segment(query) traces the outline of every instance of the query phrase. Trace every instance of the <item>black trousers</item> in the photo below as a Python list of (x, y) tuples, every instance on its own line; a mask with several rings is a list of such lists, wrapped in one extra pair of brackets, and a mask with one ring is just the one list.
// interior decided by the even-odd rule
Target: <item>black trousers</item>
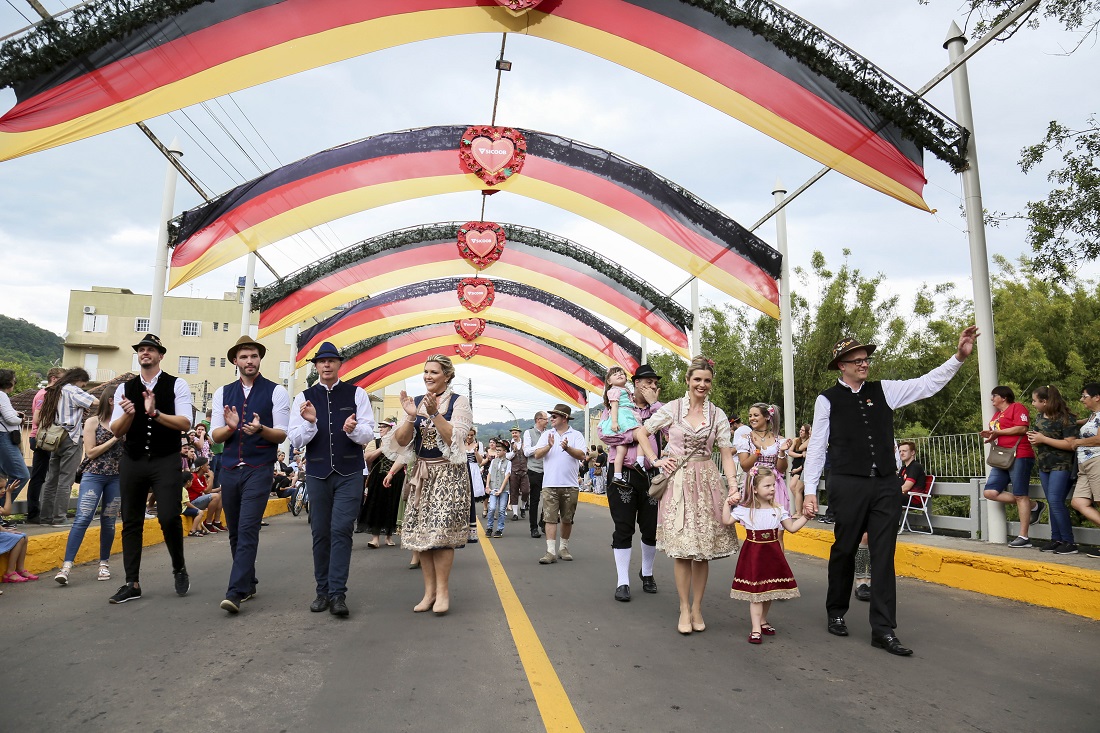
[(624, 468), (624, 478), (629, 485), (629, 489), (614, 484), (608, 486), (607, 495), (609, 509), (614, 525), (612, 540), (612, 549), (628, 549), (632, 547), (632, 540), (636, 525), (641, 535), (641, 543), (655, 547), (658, 510), (658, 502), (649, 497), (649, 477), (645, 472), (635, 467)]
[[(51, 453), (36, 448), (36, 437), (29, 440), (32, 447), (32, 463), (29, 480), (26, 485), (28, 489), (27, 500), (27, 520), (31, 522), (37, 521), (40, 517), (40, 510), (41, 490), (47, 476)], [(12, 499), (17, 499), (22, 489), (22, 485)]]
[(855, 555), (863, 533), (867, 531), (872, 568), (871, 596), (869, 617), (873, 635), (884, 635), (896, 628), (896, 583), (894, 560), (898, 527), (901, 511), (900, 496), (901, 480), (898, 476), (861, 477), (834, 474), (830, 476), (828, 487), (830, 507), (835, 511), (834, 539), (828, 566), (827, 614), (831, 618), (845, 616), (849, 606), (854, 578)]
[(528, 517), (531, 531), (541, 528), (545, 526), (542, 521), (542, 513), (539, 508), (544, 475), (543, 472), (533, 471), (529, 469), (527, 475), (530, 486)]
[(152, 491), (156, 502), (158, 519), (174, 571), (185, 569), (181, 515), (182, 477), (179, 454), (173, 453), (164, 457), (134, 459), (125, 454), (120, 461), (120, 483), (123, 560), (127, 583), (138, 582), (143, 544), (144, 518), (147, 494)]

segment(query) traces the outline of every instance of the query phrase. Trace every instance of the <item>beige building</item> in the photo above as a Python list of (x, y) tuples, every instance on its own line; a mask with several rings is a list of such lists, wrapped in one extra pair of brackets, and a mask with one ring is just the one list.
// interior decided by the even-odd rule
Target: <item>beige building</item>
[[(160, 337), (167, 350), (162, 366), (166, 372), (180, 376), (189, 384), (196, 409), (202, 413), (210, 405), (216, 388), (237, 379), (235, 367), (226, 357), (226, 351), (240, 338), (243, 286), (224, 294), (221, 299), (165, 296)], [(107, 381), (127, 372), (137, 372), (138, 366), (132, 345), (149, 332), (150, 295), (134, 293), (128, 289), (95, 286), (89, 290), (70, 290), (62, 365), (82, 366), (96, 382)], [(306, 387), (306, 379), (311, 367), (299, 369), (291, 386), (293, 334), (289, 329), (258, 340), (268, 348), (262, 371), (266, 377), (292, 388), (292, 397)], [(382, 417), (382, 399), (371, 394), (376, 420)], [(258, 312), (252, 312), (250, 334), (255, 338), (258, 331)]]

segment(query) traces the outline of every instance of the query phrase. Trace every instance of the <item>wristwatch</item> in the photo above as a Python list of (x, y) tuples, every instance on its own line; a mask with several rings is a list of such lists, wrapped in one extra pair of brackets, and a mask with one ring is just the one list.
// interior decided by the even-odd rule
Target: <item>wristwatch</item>
[(153, 420), (157, 419), (160, 415), (159, 409), (155, 409), (153, 414), (150, 416)]

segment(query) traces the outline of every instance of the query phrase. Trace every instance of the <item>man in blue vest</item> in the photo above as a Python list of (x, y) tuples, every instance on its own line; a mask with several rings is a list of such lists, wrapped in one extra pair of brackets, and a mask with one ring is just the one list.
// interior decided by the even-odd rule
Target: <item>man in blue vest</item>
[(223, 444), (221, 472), (222, 498), (233, 562), (226, 596), (219, 606), (231, 614), (239, 613), (241, 604), (256, 594), (255, 564), (261, 523), (272, 486), (274, 465), (279, 444), (286, 439), (290, 412), (290, 399), (286, 388), (262, 376), (260, 372), (261, 361), (266, 354), (266, 347), (248, 336), (243, 336), (227, 351), (227, 357), (237, 368), (239, 379), (214, 391), (212, 407), (211, 440)]
[(346, 618), (349, 614), (346, 598), (354, 523), (359, 511), (363, 487), (364, 452), (362, 447), (374, 438), (374, 421), (369, 399), (362, 388), (340, 381), (339, 372), (343, 357), (332, 343), (324, 341), (312, 359), (320, 381), (296, 397), (291, 412), (289, 434), (294, 448), (306, 447), (305, 471), (310, 503), (310, 514), (316, 587), (316, 597), (309, 607), (312, 612), (322, 612), (327, 609), (335, 616)]
[(870, 618), (872, 646), (899, 656), (912, 656), (912, 650), (902, 645), (894, 632), (896, 625), (896, 591), (894, 558), (901, 507), (902, 480), (895, 469), (893, 410), (936, 394), (951, 380), (974, 349), (978, 331), (973, 325), (960, 334), (956, 354), (934, 370), (913, 380), (866, 381), (875, 344), (863, 344), (851, 336), (835, 344), (828, 368), (842, 373), (837, 382), (818, 396), (815, 404), (812, 431), (803, 472), (806, 487), (803, 511), (806, 517), (815, 517), (818, 507), (816, 494), (827, 453), (830, 463), (828, 487), (830, 508), (835, 507), (835, 537), (828, 564), (827, 631), (835, 636), (849, 636), (844, 616), (848, 609), (855, 569), (855, 556), (863, 533), (868, 532), (872, 576)]

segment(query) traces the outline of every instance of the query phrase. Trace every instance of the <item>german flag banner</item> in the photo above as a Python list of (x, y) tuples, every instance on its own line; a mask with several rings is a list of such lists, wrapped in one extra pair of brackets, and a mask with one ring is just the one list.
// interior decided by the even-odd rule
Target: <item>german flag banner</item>
[[(620, 365), (632, 373), (640, 366), (641, 352), (638, 346), (604, 321), (558, 296), (521, 284), (508, 281), (494, 281), (494, 304), (480, 315), (485, 320), (501, 324), (571, 350), (604, 367)], [(297, 366), (303, 366), (323, 341), (330, 341), (341, 348), (394, 331), (471, 318), (471, 313), (459, 304), (456, 294), (461, 278), (445, 278), (408, 286), (370, 298), (334, 315), (301, 333), (298, 339)]]
[(523, 0), (521, 13), (496, 0), (218, 0), (200, 3), (175, 2), (173, 9), (112, 17), (110, 33), (94, 27), (59, 33), (60, 24), (38, 30), (34, 39), (13, 39), (0, 55), (11, 70), (0, 78), (16, 88), (18, 103), (0, 119), (0, 161), (72, 142), (272, 80), (383, 49), (441, 37), (480, 33), (517, 33), (553, 41), (599, 56), (681, 91), (740, 120), (787, 145), (867, 185), (923, 209), (923, 148), (958, 165), (965, 138), (956, 126), (858, 55), (805, 21), (767, 0)]
[(383, 134), (317, 153), (237, 187), (175, 220), (170, 287), (175, 287), (264, 246), (322, 223), (385, 204), (458, 191), (500, 190), (542, 201), (599, 223), (653, 251), (671, 263), (762, 312), (778, 318), (779, 253), (725, 214), (651, 171), (607, 151), (558, 136), (524, 130), (526, 154), (522, 170), (491, 190), (462, 164), (458, 151), (469, 126), (426, 128)]
[[(426, 280), (470, 274), (470, 264), (460, 257), (456, 233), (464, 225), (443, 223), (410, 228), (381, 235), (348, 248), (254, 294), (252, 303), (260, 305), (260, 336), (264, 336), (309, 319), (340, 305)], [(639, 333), (680, 355), (689, 357), (688, 333), (692, 322), (691, 313), (615, 263), (578, 244), (543, 231), (512, 225), (492, 225), (500, 229), (504, 243), (499, 249), (498, 259), (484, 271), (489, 275), (539, 288), (552, 282), (555, 295)]]
[(584, 390), (602, 391), (604, 387), (603, 375), (606, 370), (596, 363), (576, 353), (532, 335), (494, 322), (483, 321), (481, 332), (472, 342), (459, 335), (453, 321), (384, 334), (344, 349), (345, 360), (341, 366), (340, 377), (346, 381), (355, 381), (363, 374), (412, 355), (442, 353), (456, 359), (465, 358), (476, 362), (474, 357), (499, 352), (513, 353), (523, 357), (526, 361)]

